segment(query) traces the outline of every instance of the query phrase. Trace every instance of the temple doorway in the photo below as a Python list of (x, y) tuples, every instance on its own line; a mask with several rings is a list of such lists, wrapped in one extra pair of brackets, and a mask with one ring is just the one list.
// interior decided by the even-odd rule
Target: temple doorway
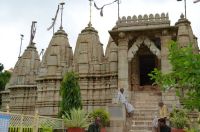
[(131, 87), (131, 90), (135, 91), (136, 90), (155, 90), (158, 88), (152, 85), (154, 81), (150, 79), (149, 75), (148, 74), (156, 68), (160, 69), (160, 64), (161, 62), (156, 55), (154, 55), (146, 45), (142, 44), (141, 44), (137, 52), (133, 58), (129, 63), (129, 83)]
[(148, 75), (151, 71), (153, 71), (156, 66), (155, 61), (156, 57), (155, 59), (155, 55), (140, 55), (139, 58), (139, 65), (140, 81), (140, 86), (148, 85), (152, 85), (153, 83), (153, 79), (152, 81)]

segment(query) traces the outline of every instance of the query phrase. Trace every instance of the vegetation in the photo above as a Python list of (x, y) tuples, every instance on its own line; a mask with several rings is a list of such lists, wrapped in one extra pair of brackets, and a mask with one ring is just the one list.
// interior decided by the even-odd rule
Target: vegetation
[(101, 123), (102, 127), (108, 126), (109, 124), (109, 114), (105, 109), (101, 108), (95, 110), (90, 113), (90, 117), (93, 119), (96, 119), (98, 116), (101, 120)]
[[(7, 71), (3, 71), (4, 69), (4, 67), (2, 63), (0, 63), (0, 91), (6, 90), (5, 89), (5, 87), (9, 80), (10, 80), (11, 74), (11, 73)], [(0, 107), (2, 104), (2, 100), (0, 95)]]
[(164, 74), (160, 71), (161, 70), (156, 69), (151, 73), (148, 75), (152, 78), (151, 79), (155, 80), (155, 84), (159, 85), (163, 90), (167, 90), (171, 88), (175, 89), (178, 96), (179, 96), (184, 107), (191, 110), (196, 109), (200, 110), (200, 59), (200, 54), (196, 54), (193, 52), (193, 48), (191, 44), (187, 46), (189, 47), (180, 48), (176, 42), (172, 41), (170, 44), (169, 49), (169, 59), (172, 66), (172, 70), (170, 73)]
[(47, 123), (42, 123), (41, 126), (40, 132), (53, 132), (53, 130), (52, 126), (51, 126)]
[(88, 114), (83, 110), (79, 108), (78, 109), (72, 108), (74, 109), (70, 110), (70, 114), (68, 113), (65, 114), (66, 116), (64, 119), (65, 124), (67, 128), (87, 128), (89, 126), (88, 119)]
[(189, 125), (189, 117), (188, 119), (186, 112), (182, 109), (178, 109), (177, 108), (173, 109), (174, 110), (170, 113), (170, 117), (169, 118), (171, 126), (175, 128), (182, 129), (188, 125)]
[(3, 64), (0, 63), (0, 91), (6, 90), (5, 89), (5, 87), (9, 80), (11, 76), (11, 73), (7, 71), (3, 71), (4, 69), (4, 68)]
[(82, 108), (81, 95), (80, 91), (80, 87), (78, 83), (78, 76), (73, 72), (68, 72), (64, 77), (62, 83), (61, 82), (60, 93), (62, 98), (61, 103), (61, 110), (59, 114), (60, 116), (66, 113), (69, 114), (70, 114), (70, 110), (74, 109), (73, 108), (77, 109)]

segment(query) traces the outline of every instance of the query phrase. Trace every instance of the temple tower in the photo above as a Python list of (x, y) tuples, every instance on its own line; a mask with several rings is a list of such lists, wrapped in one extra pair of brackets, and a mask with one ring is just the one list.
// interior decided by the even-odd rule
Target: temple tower
[[(9, 90), (10, 91), (9, 93), (10, 103), (9, 101), (10, 110), (11, 112), (16, 113), (30, 114), (34, 114), (35, 110), (35, 105), (37, 97), (37, 85), (35, 80), (38, 72), (38, 69), (40, 61), (38, 53), (34, 43), (33, 42), (29, 44), (27, 48), (24, 52), (22, 56), (20, 57), (19, 58), (15, 66), (9, 83), (6, 87), (6, 89), (5, 91)], [(3, 104), (5, 104), (4, 101)]]
[(105, 106), (106, 106), (106, 104), (110, 103), (112, 99), (111, 92), (111, 76), (110, 76), (108, 71), (106, 71), (106, 66), (105, 59), (103, 51), (103, 45), (100, 43), (98, 33), (92, 26), (90, 22), (87, 27), (79, 34), (76, 45), (75, 49), (74, 58), (74, 71), (78, 73), (80, 78), (79, 82), (81, 90), (82, 98), (84, 107), (88, 110), (90, 110), (96, 107)]
[(183, 14), (179, 17), (181, 18), (177, 21), (179, 22), (176, 22), (175, 26), (179, 27), (178, 28), (177, 40), (181, 47), (184, 47), (191, 43), (194, 48), (196, 53), (198, 53), (198, 48), (197, 39), (194, 35), (190, 24), (192, 23), (187, 19), (185, 18)]
[(57, 116), (57, 115), (59, 111), (59, 102), (61, 98), (59, 94), (60, 86), (62, 79), (64, 75), (69, 69), (72, 64), (73, 59), (73, 55), (71, 46), (69, 44), (67, 35), (64, 30), (60, 29), (53, 36), (50, 42), (48, 47), (45, 52), (40, 66), (39, 68), (39, 72), (36, 80), (37, 82), (38, 93), (37, 104), (37, 108), (39, 112), (40, 115), (51, 116)]
[(22, 55), (21, 57), (20, 54), (17, 62), (14, 68), (14, 70), (11, 76), (9, 83), (8, 83), (4, 92), (2, 92), (2, 102), (4, 110), (6, 106), (10, 106), (10, 111), (14, 113), (33, 114), (34, 114), (35, 110), (35, 105), (37, 97), (37, 85), (35, 80), (38, 72), (38, 68), (40, 63), (40, 59), (37, 50), (33, 41), (36, 31), (36, 21), (32, 21), (31, 30), (30, 41), (28, 46)]

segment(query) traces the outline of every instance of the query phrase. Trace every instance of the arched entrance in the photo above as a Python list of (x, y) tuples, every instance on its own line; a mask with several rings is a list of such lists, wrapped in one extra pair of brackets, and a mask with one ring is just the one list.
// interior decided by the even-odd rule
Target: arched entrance
[(131, 88), (131, 90), (148, 90), (154, 88), (152, 85), (153, 82), (148, 75), (154, 68), (160, 68), (160, 49), (154, 44), (155, 43), (148, 38), (143, 36), (141, 37), (140, 37), (135, 41), (131, 47), (128, 52), (129, 68), (129, 85)]

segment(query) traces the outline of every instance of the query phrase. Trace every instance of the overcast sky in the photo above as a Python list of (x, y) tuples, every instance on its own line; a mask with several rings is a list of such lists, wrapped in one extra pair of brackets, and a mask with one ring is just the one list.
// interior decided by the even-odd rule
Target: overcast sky
[[(51, 18), (53, 18), (57, 9), (57, 5), (62, 1), (60, 0), (0, 0), (0, 63), (4, 64), (5, 69), (8, 69), (14, 66), (18, 58), (20, 46), (20, 34), (24, 34), (24, 38), (22, 48), (22, 54), (27, 47), (30, 39), (30, 33), (31, 23), (33, 20), (37, 21), (37, 29), (34, 41), (36, 44), (38, 52), (40, 53), (41, 49), (46, 49), (51, 39), (52, 35), (52, 31), (45, 30), (50, 26), (52, 22)], [(128, 16), (149, 14), (162, 13), (169, 13), (169, 17), (171, 21), (171, 25), (173, 25), (177, 22), (180, 17), (181, 13), (184, 13), (184, 1), (178, 2), (175, 0), (121, 0), (120, 9), (120, 16)], [(73, 49), (74, 50), (76, 42), (78, 35), (87, 25), (89, 21), (89, 0), (64, 0), (65, 4), (64, 7), (63, 24), (64, 30), (68, 33), (69, 42)], [(108, 31), (112, 29), (116, 22), (117, 18), (117, 4), (115, 4), (105, 7), (104, 12), (104, 16), (100, 18), (99, 12), (92, 6), (92, 24), (94, 28), (98, 31), (101, 43), (103, 43), (105, 50), (109, 36)], [(187, 0), (187, 17), (191, 22), (193, 29), (194, 34), (200, 39), (200, 15), (199, 17), (200, 9), (200, 2), (193, 5), (193, 0)], [(96, 4), (100, 6), (106, 3), (114, 1), (115, 0), (96, 0)], [(60, 16), (59, 14), (55, 29), (58, 30), (60, 23)]]

